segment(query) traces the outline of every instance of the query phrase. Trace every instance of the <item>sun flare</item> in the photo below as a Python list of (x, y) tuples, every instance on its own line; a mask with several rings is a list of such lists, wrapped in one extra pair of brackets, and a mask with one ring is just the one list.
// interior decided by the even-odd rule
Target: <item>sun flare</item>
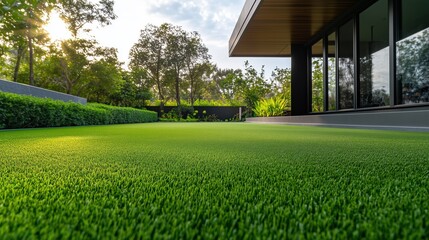
[(53, 41), (59, 41), (71, 38), (71, 34), (69, 30), (67, 29), (66, 25), (63, 21), (59, 16), (60, 15), (56, 12), (52, 12), (50, 16), (48, 23), (44, 27), (47, 32), (48, 32), (49, 36), (49, 38)]

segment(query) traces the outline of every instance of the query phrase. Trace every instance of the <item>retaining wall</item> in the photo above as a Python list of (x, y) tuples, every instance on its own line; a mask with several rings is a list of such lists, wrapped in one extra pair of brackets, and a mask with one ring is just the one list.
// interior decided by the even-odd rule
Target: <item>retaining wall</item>
[(60, 100), (66, 102), (74, 102), (82, 104), (87, 104), (87, 99), (67, 94), (50, 90), (45, 89), (24, 84), (20, 83), (12, 82), (10, 81), (0, 80), (0, 91), (12, 93), (37, 97), (42, 98), (48, 98), (56, 100)]

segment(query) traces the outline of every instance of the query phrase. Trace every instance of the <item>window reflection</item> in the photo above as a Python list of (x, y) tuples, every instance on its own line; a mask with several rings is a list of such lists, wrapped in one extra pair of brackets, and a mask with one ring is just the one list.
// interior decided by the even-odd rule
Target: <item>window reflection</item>
[(368, 107), (385, 106), (390, 104), (389, 91), (389, 34), (388, 11), (388, 0), (380, 0), (374, 4), (369, 8), (360, 14), (359, 21), (359, 44), (360, 84), (359, 88), (360, 100), (360, 107)]
[(340, 109), (349, 109), (354, 107), (354, 72), (353, 49), (353, 20), (351, 20), (339, 28), (339, 50), (338, 54), (339, 68), (339, 97)]
[(328, 59), (327, 57), (328, 63), (328, 95), (328, 110), (336, 110), (336, 57), (336, 33), (334, 32), (328, 36)]
[(324, 109), (323, 104), (324, 106), (324, 99), (323, 76), (323, 40), (321, 40), (312, 46), (312, 112), (322, 112)]
[(409, 104), (429, 102), (429, 19), (427, 11), (429, 8), (429, 1), (425, 0), (402, 0), (399, 34), (398, 39), (399, 40), (396, 44), (397, 64), (396, 76), (397, 86), (397, 100), (399, 104)]

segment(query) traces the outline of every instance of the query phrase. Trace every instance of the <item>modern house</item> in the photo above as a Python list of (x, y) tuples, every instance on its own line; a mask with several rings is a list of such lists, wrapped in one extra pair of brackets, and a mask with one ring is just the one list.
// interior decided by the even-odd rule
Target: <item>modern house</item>
[[(272, 118), (267, 121), (275, 121), (296, 123), (333, 124), (429, 128), (429, 25), (429, 0), (251, 0), (247, 0), (229, 42), (229, 56), (252, 57), (292, 57), (292, 102), (291, 117)], [(316, 70), (323, 74), (312, 74)]]

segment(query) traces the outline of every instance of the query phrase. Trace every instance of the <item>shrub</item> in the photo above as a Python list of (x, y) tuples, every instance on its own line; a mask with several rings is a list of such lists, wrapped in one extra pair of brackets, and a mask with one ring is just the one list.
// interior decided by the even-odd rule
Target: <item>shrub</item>
[(190, 122), (195, 122), (199, 120), (195, 118), (195, 116), (198, 112), (199, 111), (194, 111), (194, 107), (184, 106), (178, 106), (180, 107), (173, 108), (170, 112), (162, 114), (160, 121), (167, 122), (177, 122), (181, 121)]
[(91, 103), (87, 105), (96, 109), (101, 109), (106, 110), (111, 113), (110, 124), (136, 123), (145, 122), (150, 122), (157, 121), (157, 114), (154, 112), (127, 107), (118, 107), (107, 105), (96, 103)]
[(200, 118), (200, 121), (203, 122), (218, 122), (220, 121), (215, 114), (211, 114), (211, 115), (206, 116), (202, 118)]
[(94, 125), (114, 124), (125, 123), (136, 123), (157, 121), (157, 114), (154, 112), (129, 108), (123, 108), (110, 106), (99, 104), (94, 104), (82, 105), (77, 103), (57, 101), (55, 100), (38, 98), (8, 93), (0, 92), (0, 128), (26, 128), (49, 127), (71, 126)]
[(286, 103), (285, 99), (282, 98), (278, 96), (273, 98), (267, 99), (263, 99), (259, 101), (255, 104), (254, 113), (255, 111), (256, 116), (261, 117), (280, 116), (284, 115), (284, 114), (286, 107)]
[[(242, 106), (246, 104), (242, 102), (235, 100), (207, 100), (199, 99), (194, 102), (193, 106)], [(175, 101), (166, 101), (165, 103), (164, 101), (164, 106), (177, 106), (177, 102)], [(160, 100), (157, 100), (150, 102), (149, 106), (160, 106)], [(192, 105), (187, 101), (185, 100), (181, 100), (181, 106), (188, 106)]]

